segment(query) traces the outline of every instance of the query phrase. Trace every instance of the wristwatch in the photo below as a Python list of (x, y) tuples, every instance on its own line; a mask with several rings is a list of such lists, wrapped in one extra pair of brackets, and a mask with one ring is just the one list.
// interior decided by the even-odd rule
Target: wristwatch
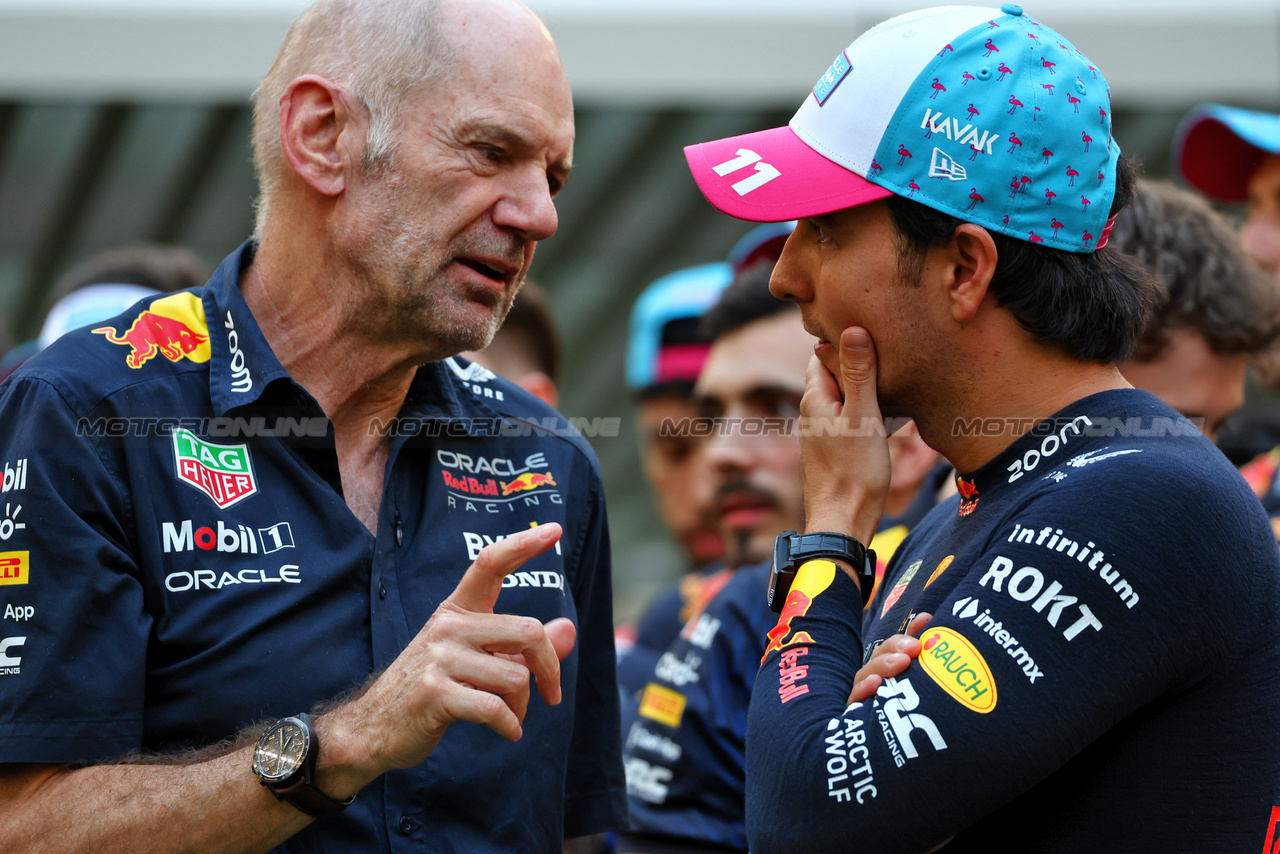
[(319, 749), (319, 743), (309, 715), (302, 713), (284, 718), (270, 725), (259, 740), (254, 754), (253, 769), (261, 784), (269, 789), (277, 799), (288, 803), (308, 815), (316, 818), (339, 812), (353, 801), (354, 795), (342, 801), (331, 798), (315, 785), (314, 775)]
[(843, 560), (858, 570), (863, 606), (867, 603), (874, 585), (876, 557), (873, 551), (865, 547), (854, 538), (836, 532), (822, 532), (798, 534), (794, 531), (784, 531), (776, 539), (768, 593), (768, 604), (774, 612), (781, 612), (798, 568), (807, 561), (826, 558)]

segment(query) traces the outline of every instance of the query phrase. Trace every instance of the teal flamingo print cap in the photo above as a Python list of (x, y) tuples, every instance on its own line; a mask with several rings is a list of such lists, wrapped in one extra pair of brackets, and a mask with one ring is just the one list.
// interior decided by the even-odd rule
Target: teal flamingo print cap
[(766, 222), (815, 216), (897, 195), (1019, 239), (1077, 253), (1090, 253), (1106, 243), (1119, 148), (1112, 138), (1110, 92), (1103, 74), (1060, 34), (1027, 16), (1019, 6), (1007, 3), (998, 10), (984, 7), (938, 7), (900, 15), (870, 29), (839, 54), (815, 85), (787, 126), (686, 147), (686, 158), (700, 190), (715, 207), (736, 218)]

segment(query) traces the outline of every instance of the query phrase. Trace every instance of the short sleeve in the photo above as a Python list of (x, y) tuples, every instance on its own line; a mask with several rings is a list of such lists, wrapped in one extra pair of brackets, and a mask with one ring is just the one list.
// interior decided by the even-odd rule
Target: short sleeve
[(147, 639), (151, 628), (130, 547), (127, 505), (109, 463), (61, 393), (44, 379), (17, 377), (0, 392), (0, 461), (4, 486), (0, 498), (0, 740), (0, 762), (89, 763), (120, 756), (140, 747)]

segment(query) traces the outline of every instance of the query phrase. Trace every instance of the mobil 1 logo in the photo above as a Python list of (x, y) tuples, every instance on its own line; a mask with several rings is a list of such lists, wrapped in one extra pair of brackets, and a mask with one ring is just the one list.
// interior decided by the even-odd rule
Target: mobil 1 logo
[(168, 553), (191, 552), (197, 550), (239, 554), (267, 554), (296, 547), (289, 522), (282, 522), (256, 530), (244, 525), (229, 526), (220, 521), (216, 521), (216, 527), (204, 526), (196, 527), (192, 519), (179, 522), (162, 522), (163, 552)]

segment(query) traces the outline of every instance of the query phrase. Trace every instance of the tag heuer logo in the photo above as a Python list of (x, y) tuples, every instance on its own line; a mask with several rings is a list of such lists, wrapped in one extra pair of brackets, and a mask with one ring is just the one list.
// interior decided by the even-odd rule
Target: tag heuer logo
[(210, 497), (219, 508), (225, 509), (258, 492), (247, 445), (217, 445), (202, 440), (189, 431), (179, 428), (173, 434), (177, 474), (180, 480), (191, 485)]

